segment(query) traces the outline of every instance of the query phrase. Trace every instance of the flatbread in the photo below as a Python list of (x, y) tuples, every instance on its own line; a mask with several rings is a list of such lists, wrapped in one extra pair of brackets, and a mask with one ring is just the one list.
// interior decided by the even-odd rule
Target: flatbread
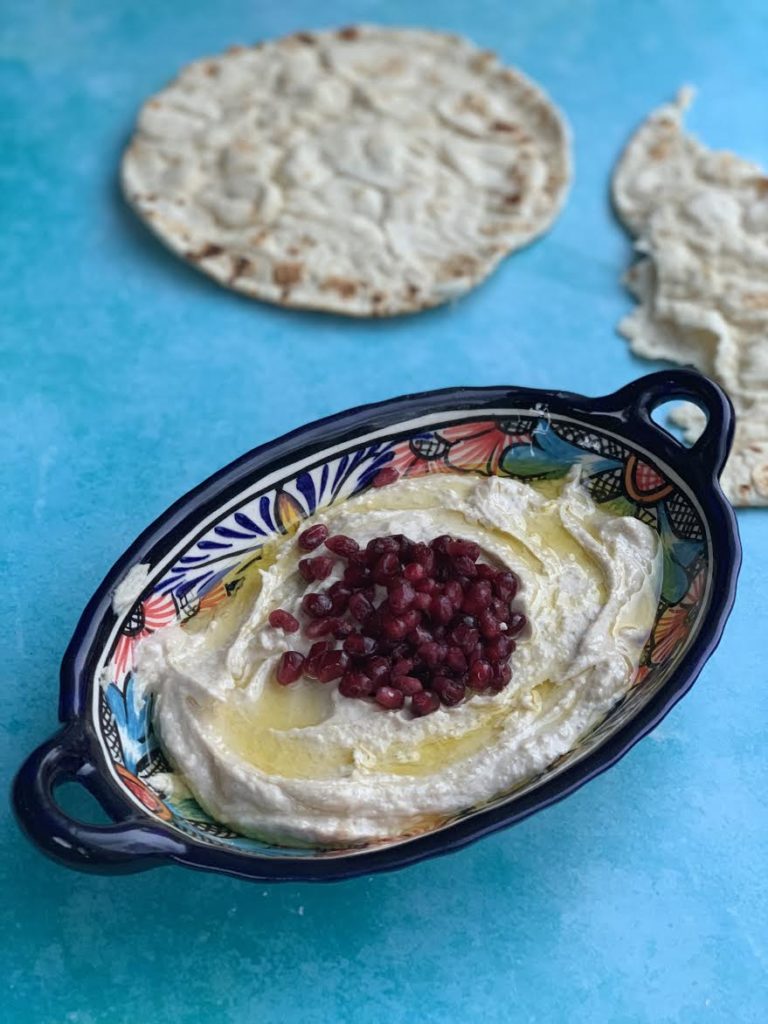
[(195, 62), (141, 109), (135, 134), (122, 160), (122, 185), (129, 203), (165, 244), (224, 285), (268, 302), (362, 316), (402, 314), (436, 305), (464, 293), (491, 272), (503, 256), (546, 231), (562, 205), (570, 178), (569, 135), (561, 114), (544, 93), (521, 73), (501, 66), (495, 56), (454, 35), (364, 26), (333, 31), (299, 34)]
[[(685, 88), (674, 102), (653, 112), (632, 137), (614, 172), (613, 197), (619, 216), (633, 235), (640, 258), (629, 270), (624, 281), (640, 304), (618, 326), (637, 355), (694, 365), (724, 385), (738, 414), (734, 446), (722, 477), (723, 488), (734, 505), (768, 505), (768, 177), (765, 170), (730, 153), (709, 150), (683, 130), (683, 115), (693, 95)], [(698, 408), (688, 404), (672, 416), (692, 441), (700, 434), (705, 418)]]

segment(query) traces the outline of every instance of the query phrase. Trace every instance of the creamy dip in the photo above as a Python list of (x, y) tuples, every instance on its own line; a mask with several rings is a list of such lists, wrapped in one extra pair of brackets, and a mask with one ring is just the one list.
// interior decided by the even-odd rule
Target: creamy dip
[(268, 614), (279, 606), (306, 622), (299, 601), (308, 590), (329, 586), (338, 575), (309, 586), (296, 570), (301, 553), (294, 537), (280, 540), (264, 556), (262, 572), (220, 611), (159, 631), (139, 643), (138, 685), (155, 694), (154, 722), (167, 755), (207, 813), (240, 832), (285, 842), (333, 845), (396, 836), (436, 824), (448, 816), (494, 798), (543, 770), (603, 717), (628, 688), (655, 615), (661, 576), (661, 555), (657, 534), (640, 520), (602, 513), (574, 477), (561, 487), (537, 488), (511, 479), (439, 474), (370, 491), (319, 513), (316, 519), (364, 544), (375, 536), (400, 533), (421, 542), (446, 533), (479, 543), (485, 560), (513, 571), (521, 578), (516, 604), (530, 622), (512, 657), (512, 682), (499, 694), (475, 694), (456, 707), (444, 707), (424, 718), (341, 696), (336, 685), (306, 679), (281, 687), (273, 678), (280, 654), (290, 649), (306, 652), (312, 641), (269, 627)]

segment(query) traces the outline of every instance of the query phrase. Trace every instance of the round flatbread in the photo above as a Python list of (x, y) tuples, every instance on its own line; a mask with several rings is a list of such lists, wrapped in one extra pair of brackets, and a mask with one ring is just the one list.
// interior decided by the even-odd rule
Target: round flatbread
[(135, 134), (122, 160), (122, 184), (129, 203), (166, 245), (226, 286), (271, 303), (363, 316), (401, 314), (433, 306), (466, 292), (492, 271), (503, 256), (546, 231), (563, 203), (570, 177), (569, 138), (564, 119), (542, 90), (517, 71), (501, 66), (495, 56), (454, 35), (363, 26), (334, 31), (299, 34), (193, 63), (141, 109)]

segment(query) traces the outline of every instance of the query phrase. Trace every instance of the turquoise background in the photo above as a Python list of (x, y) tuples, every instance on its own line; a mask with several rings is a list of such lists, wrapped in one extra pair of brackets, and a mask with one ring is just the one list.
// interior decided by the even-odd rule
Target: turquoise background
[[(631, 251), (607, 204), (607, 179), (622, 143), (638, 120), (687, 81), (701, 89), (689, 123), (707, 141), (768, 163), (768, 8), (764, 2), (504, 2), (500, 0), (286, 3), (41, 0), (3, 4), (0, 16), (0, 156), (3, 505), (0, 744), (3, 786), (29, 750), (56, 729), (57, 666), (81, 609), (115, 557), (173, 499), (241, 452), (318, 416), (402, 392), (458, 384), (525, 384), (602, 394), (653, 367), (632, 358), (613, 327), (631, 304), (618, 283)], [(48, 1024), (176, 1022), (544, 1022), (763, 1023), (768, 1015), (766, 881), (768, 857), (765, 757), (768, 512), (740, 513), (745, 554), (738, 602), (722, 643), (694, 690), (654, 733), (611, 771), (560, 805), (457, 854), (394, 874), (331, 885), (252, 885), (172, 867), (118, 879), (75, 874), (51, 864), (25, 842), (4, 806), (0, 836), (0, 1019)], [(123, 206), (116, 185), (116, 165), (140, 102), (191, 58), (289, 30), (363, 20), (427, 24), (467, 33), (538, 79), (565, 110), (574, 130), (576, 175), (570, 202), (549, 236), (506, 262), (490, 281), (453, 307), (390, 322), (359, 322), (280, 311), (229, 294), (165, 253)]]

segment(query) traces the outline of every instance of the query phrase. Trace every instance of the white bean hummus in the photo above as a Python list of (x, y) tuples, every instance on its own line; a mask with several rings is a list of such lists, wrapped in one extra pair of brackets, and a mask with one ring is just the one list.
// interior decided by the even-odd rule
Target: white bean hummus
[(546, 768), (604, 716), (627, 690), (654, 619), (661, 578), (661, 554), (657, 534), (639, 520), (601, 512), (575, 477), (548, 490), (506, 478), (438, 474), (393, 484), (323, 510), (316, 519), (364, 544), (375, 536), (402, 532), (415, 541), (428, 541), (443, 533), (477, 542), (486, 561), (511, 569), (521, 579), (516, 604), (529, 620), (512, 658), (512, 682), (498, 694), (475, 694), (462, 703), (418, 719), (406, 709), (388, 712), (373, 702), (344, 698), (336, 685), (304, 678), (288, 686), (277, 685), (274, 674), (279, 656), (289, 648), (305, 652), (312, 641), (271, 628), (266, 620), (273, 609), (284, 608), (305, 623), (300, 598), (321, 584), (307, 584), (296, 569), (301, 553), (294, 537), (279, 541), (248, 584), (221, 610), (157, 632), (139, 644), (137, 673), (140, 687), (155, 694), (154, 722), (166, 753), (203, 808), (215, 818), (242, 833), (285, 843), (337, 846), (410, 834), (507, 792)]

